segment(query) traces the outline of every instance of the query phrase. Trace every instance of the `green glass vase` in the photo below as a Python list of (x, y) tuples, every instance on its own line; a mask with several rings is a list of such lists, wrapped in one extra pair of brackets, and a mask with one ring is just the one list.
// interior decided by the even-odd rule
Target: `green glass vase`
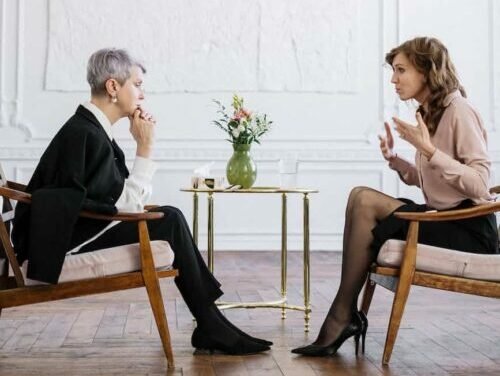
[(239, 185), (243, 188), (251, 188), (256, 179), (257, 168), (250, 154), (251, 144), (233, 144), (233, 154), (229, 160), (226, 169), (226, 174), (229, 185)]

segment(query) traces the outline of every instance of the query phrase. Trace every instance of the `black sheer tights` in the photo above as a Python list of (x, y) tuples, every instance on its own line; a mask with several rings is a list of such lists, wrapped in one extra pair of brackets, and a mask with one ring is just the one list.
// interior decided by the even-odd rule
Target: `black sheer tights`
[(373, 261), (374, 256), (370, 249), (370, 245), (373, 239), (372, 230), (376, 225), (378, 220), (385, 218), (404, 203), (382, 193), (367, 187), (356, 187), (351, 191), (346, 208), (343, 244), (343, 251), (341, 280), (339, 288), (314, 344), (324, 346), (331, 344), (351, 320), (352, 313), (356, 311), (357, 299), (365, 281), (369, 267)]

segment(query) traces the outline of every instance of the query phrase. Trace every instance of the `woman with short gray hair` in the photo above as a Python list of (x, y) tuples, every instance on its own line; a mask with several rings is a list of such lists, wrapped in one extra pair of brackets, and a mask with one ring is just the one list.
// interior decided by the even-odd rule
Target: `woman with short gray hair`
[[(88, 60), (87, 79), (91, 89), (91, 99), (77, 108), (76, 112), (61, 128), (44, 153), (27, 188), (33, 198), (32, 205), (17, 204), (13, 240), (20, 263), (29, 259), (27, 278), (56, 284), (66, 255), (86, 252), (139, 242), (135, 222), (106, 222), (78, 217), (79, 212), (84, 209), (105, 213), (128, 212), (142, 212), (151, 195), (152, 187), (151, 181), (156, 167), (151, 159), (156, 121), (142, 106), (144, 100), (143, 79), (146, 69), (123, 49), (99, 49)], [(187, 223), (181, 211), (171, 205), (152, 209), (164, 213), (163, 219), (147, 222), (151, 240), (167, 240), (175, 255), (173, 266), (180, 271), (175, 283), (197, 322), (191, 341), (194, 347), (241, 355), (269, 350), (271, 342), (249, 336), (231, 323), (223, 316), (214, 303), (222, 294), (219, 283), (209, 271), (193, 240)], [(136, 155), (131, 172), (127, 169), (124, 154), (113, 138), (112, 127), (119, 119), (128, 117), (130, 124), (130, 132), (136, 143)], [(57, 228), (47, 218), (60, 218)]]
[(105, 85), (107, 80), (111, 78), (116, 79), (122, 86), (129, 77), (132, 67), (139, 67), (143, 74), (146, 74), (146, 70), (142, 64), (131, 57), (126, 50), (120, 49), (112, 49), (106, 48), (97, 51), (91, 55), (88, 62), (87, 71), (87, 80), (91, 89), (91, 93), (93, 96), (106, 94), (106, 89)]

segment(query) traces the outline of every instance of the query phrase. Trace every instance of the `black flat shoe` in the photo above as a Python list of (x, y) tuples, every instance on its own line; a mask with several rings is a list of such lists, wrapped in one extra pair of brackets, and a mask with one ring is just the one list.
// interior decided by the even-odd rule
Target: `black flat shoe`
[(292, 353), (297, 354), (308, 356), (329, 356), (335, 354), (345, 341), (350, 337), (355, 336), (356, 350), (356, 355), (358, 350), (359, 337), (361, 333), (361, 320), (358, 314), (354, 314), (353, 318), (349, 324), (345, 327), (337, 338), (330, 344), (325, 346), (315, 345), (313, 344), (302, 347), (296, 348), (291, 351)]
[(210, 353), (221, 353), (229, 355), (247, 355), (259, 353), (270, 349), (270, 347), (266, 345), (258, 343), (242, 336), (236, 337), (238, 338), (230, 343), (225, 342), (222, 340), (204, 332), (203, 330), (197, 327), (193, 332), (191, 340), (192, 346), (199, 350), (206, 351)]
[(267, 346), (272, 346), (273, 342), (262, 339), (255, 337), (252, 336), (243, 331), (236, 326), (225, 317), (219, 309), (217, 309), (217, 314), (223, 322), (239, 334), (254, 342)]

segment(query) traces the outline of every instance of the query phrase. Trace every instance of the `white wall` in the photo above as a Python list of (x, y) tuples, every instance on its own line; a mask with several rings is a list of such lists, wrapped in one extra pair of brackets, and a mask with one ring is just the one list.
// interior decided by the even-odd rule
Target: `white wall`
[[(420, 198), (419, 193), (399, 183), (396, 175), (386, 167), (379, 155), (376, 136), (385, 118), (398, 114), (407, 118), (411, 107), (397, 102), (390, 82), (390, 71), (383, 66), (383, 56), (390, 48), (407, 39), (419, 35), (437, 36), (448, 46), (471, 100), (480, 109), (488, 130), (494, 166), (500, 165), (500, 142), (497, 131), (500, 115), (500, 4), (493, 0), (381, 0), (377, 1), (345, 0), (105, 0), (0, 0), (1, 23), (0, 34), (0, 160), (7, 174), (14, 179), (26, 182), (49, 140), (80, 103), (88, 98), (85, 71), (86, 60), (92, 51), (105, 46), (126, 47), (143, 61), (149, 70), (146, 80), (148, 106), (159, 121), (155, 157), (160, 166), (154, 181), (154, 202), (178, 205), (191, 221), (191, 196), (178, 190), (187, 185), (193, 168), (207, 162), (215, 161), (215, 173), (222, 175), (232, 150), (220, 131), (209, 123), (216, 117), (212, 98), (229, 103), (233, 91), (243, 95), (250, 109), (269, 114), (276, 126), (252, 151), (259, 168), (256, 186), (278, 185), (278, 159), (290, 152), (298, 153), (299, 161), (299, 180), (301, 185), (319, 189), (320, 193), (311, 197), (311, 249), (316, 250), (340, 250), (345, 202), (350, 189), (357, 185), (367, 185), (391, 194)], [(216, 248), (221, 249), (278, 249), (280, 245), (280, 197), (220, 197), (216, 196)], [(289, 249), (301, 249), (301, 203), (298, 197), (289, 198)], [(116, 135), (131, 162), (135, 151), (126, 125), (117, 124)], [(202, 249), (206, 241), (205, 203), (202, 198), (200, 224)], [(411, 157), (412, 151), (401, 141), (398, 151)]]

